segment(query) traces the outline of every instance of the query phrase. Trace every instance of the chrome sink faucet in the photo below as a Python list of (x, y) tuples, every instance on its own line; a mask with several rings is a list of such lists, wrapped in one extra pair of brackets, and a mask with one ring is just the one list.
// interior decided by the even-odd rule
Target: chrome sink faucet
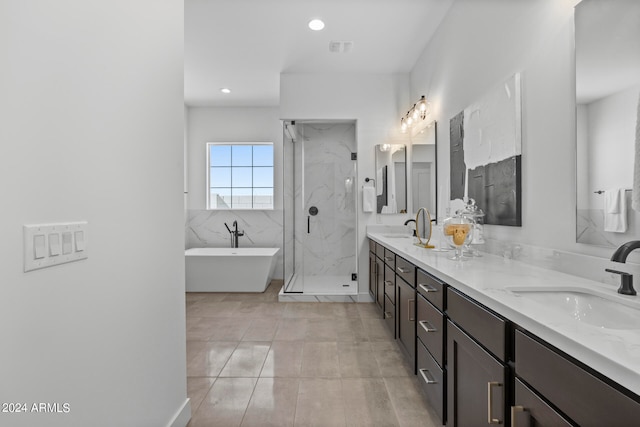
[(238, 237), (244, 236), (244, 231), (238, 231), (238, 226), (237, 221), (234, 220), (233, 225), (233, 229), (232, 231), (225, 221), (225, 223), (224, 223), (231, 236), (231, 247), (234, 248), (238, 248)]
[[(640, 248), (640, 240), (626, 242), (620, 246), (614, 253), (610, 259), (614, 262), (625, 263), (628, 256), (633, 250)], [(633, 286), (633, 277), (631, 274), (611, 269), (605, 269), (605, 271), (621, 275), (621, 284), (618, 290), (618, 293), (626, 295), (635, 295), (637, 294)]]

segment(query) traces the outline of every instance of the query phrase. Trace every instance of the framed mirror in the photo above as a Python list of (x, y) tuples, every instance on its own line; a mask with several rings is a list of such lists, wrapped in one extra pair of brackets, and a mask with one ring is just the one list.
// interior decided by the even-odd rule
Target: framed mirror
[(437, 148), (437, 123), (433, 121), (413, 133), (411, 139), (412, 143), (411, 164), (411, 205), (413, 212), (417, 212), (421, 208), (426, 208), (431, 214), (432, 218), (436, 219), (437, 213), (437, 158), (436, 154)]
[(375, 165), (376, 171), (375, 182), (377, 206), (376, 213), (386, 214), (407, 213), (407, 190), (406, 167), (406, 146), (403, 144), (380, 144), (375, 146)]
[(640, 105), (640, 2), (636, 0), (582, 0), (575, 8), (576, 116), (577, 191), (576, 239), (578, 243), (610, 247), (615, 247), (638, 236), (640, 231), (640, 214), (631, 209), (636, 131)]

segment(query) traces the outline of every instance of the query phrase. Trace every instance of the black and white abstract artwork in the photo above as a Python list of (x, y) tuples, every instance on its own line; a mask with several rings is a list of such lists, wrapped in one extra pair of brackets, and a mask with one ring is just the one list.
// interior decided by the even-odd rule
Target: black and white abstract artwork
[(450, 197), (452, 201), (462, 201), (465, 197), (474, 199), (479, 207), (485, 212), (485, 224), (516, 226), (522, 226), (521, 149), (521, 98), (520, 75), (515, 74), (501, 85), (495, 88), (465, 109), (450, 120)]

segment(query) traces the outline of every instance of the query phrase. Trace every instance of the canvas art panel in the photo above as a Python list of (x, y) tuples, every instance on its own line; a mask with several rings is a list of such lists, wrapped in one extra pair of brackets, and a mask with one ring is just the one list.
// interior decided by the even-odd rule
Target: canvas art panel
[(454, 201), (472, 198), (485, 213), (485, 224), (516, 226), (522, 226), (521, 161), (522, 152), (521, 139), (521, 95), (520, 74), (514, 74), (507, 81), (491, 90), (450, 120), (450, 198)]

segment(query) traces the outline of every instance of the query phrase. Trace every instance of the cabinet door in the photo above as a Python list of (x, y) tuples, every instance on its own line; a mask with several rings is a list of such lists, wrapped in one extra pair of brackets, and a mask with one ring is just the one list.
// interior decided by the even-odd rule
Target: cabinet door
[(512, 418), (512, 426), (517, 427), (533, 426), (536, 427), (561, 427), (563, 426), (570, 427), (571, 423), (550, 406), (533, 391), (517, 378), (515, 379), (515, 404), (512, 408), (511, 412)]
[(371, 296), (375, 301), (376, 297), (377, 272), (376, 258), (374, 252), (369, 252), (369, 291)]
[(397, 337), (401, 346), (407, 355), (413, 371), (415, 372), (416, 325), (415, 319), (416, 307), (416, 291), (399, 277), (396, 277), (396, 317)]
[(382, 260), (376, 257), (375, 261), (377, 266), (376, 287), (376, 291), (375, 298), (376, 302), (381, 309), (385, 308), (384, 307), (384, 264)]
[(472, 339), (448, 320), (447, 333), (448, 354), (447, 359), (447, 426), (456, 426), (460, 427), (473, 426), (480, 426), (492, 424), (504, 424), (508, 422), (506, 404), (507, 367), (494, 358)]

